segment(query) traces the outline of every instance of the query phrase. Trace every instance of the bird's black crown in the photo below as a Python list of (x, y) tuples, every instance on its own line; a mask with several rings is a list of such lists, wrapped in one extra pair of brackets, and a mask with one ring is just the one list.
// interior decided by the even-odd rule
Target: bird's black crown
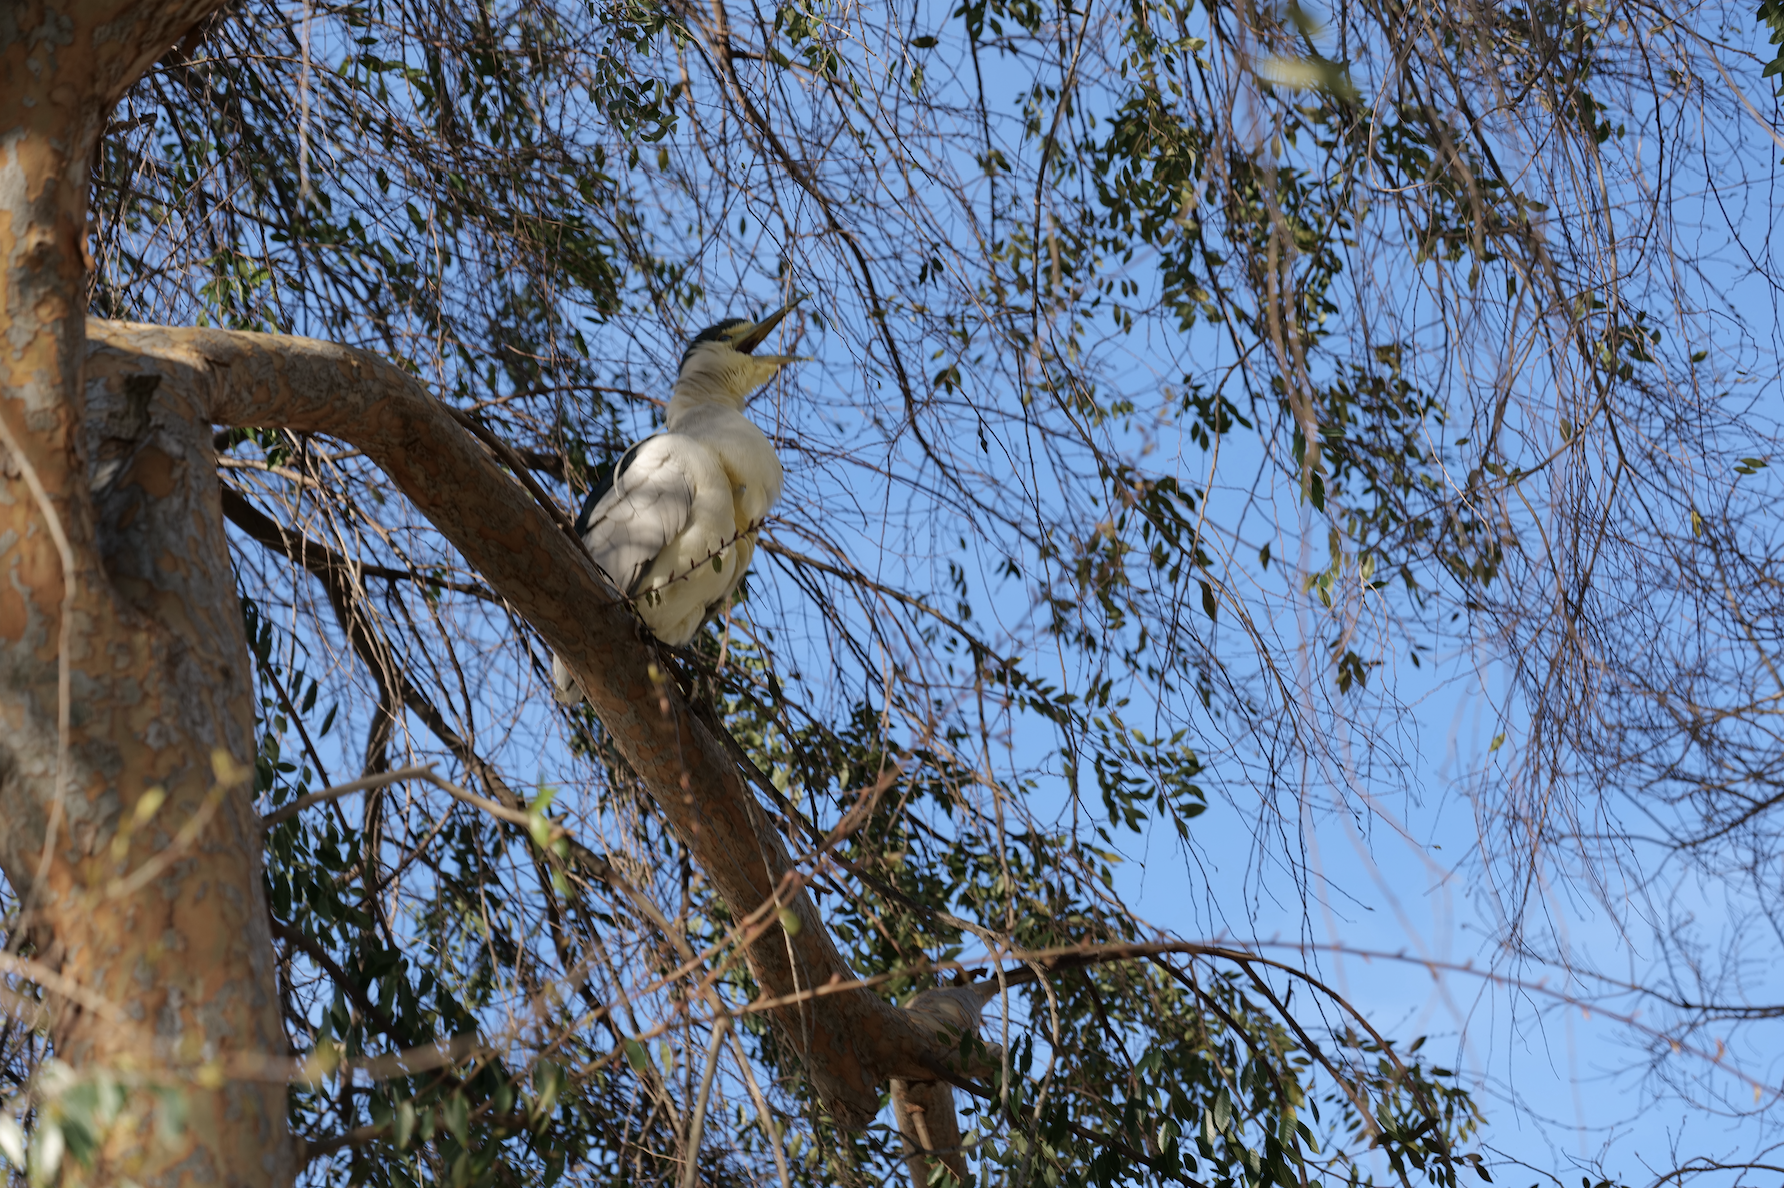
[(678, 370), (684, 366), (696, 347), (702, 343), (724, 341), (727, 337), (727, 332), (736, 326), (747, 324), (747, 318), (731, 317), (722, 320), (702, 330), (691, 340), (682, 357)]

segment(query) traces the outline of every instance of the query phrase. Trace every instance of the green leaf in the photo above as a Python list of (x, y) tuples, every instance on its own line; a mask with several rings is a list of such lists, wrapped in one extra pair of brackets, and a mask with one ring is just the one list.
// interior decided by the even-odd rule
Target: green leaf
[(441, 1119), (448, 1131), (461, 1147), (467, 1144), (469, 1104), (462, 1093), (455, 1093), (445, 1099), (440, 1109)]
[(29, 1163), (29, 1181), (33, 1188), (45, 1188), (54, 1181), (66, 1149), (62, 1128), (54, 1119), (46, 1117), (39, 1121), (30, 1154)]
[(9, 1112), (0, 1109), (0, 1153), (16, 1168), (24, 1168), (26, 1164), (24, 1131)]
[(394, 1144), (399, 1151), (406, 1149), (416, 1130), (417, 1115), (413, 1102), (405, 1099), (396, 1106), (392, 1124), (392, 1132)]
[(527, 828), (532, 841), (541, 850), (547, 850), (550, 846), (554, 829), (553, 823), (546, 815), (546, 811), (555, 796), (555, 787), (541, 785), (538, 794), (527, 806)]
[(565, 1082), (562, 1066), (551, 1060), (542, 1060), (535, 1066), (533, 1076), (535, 1091), (535, 1097), (529, 1108), (529, 1114), (536, 1124), (549, 1118)]

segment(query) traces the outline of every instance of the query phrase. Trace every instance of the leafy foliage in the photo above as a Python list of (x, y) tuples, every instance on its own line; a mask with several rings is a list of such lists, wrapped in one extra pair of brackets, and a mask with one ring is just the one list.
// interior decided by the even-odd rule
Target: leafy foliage
[[(817, 362), (758, 404), (792, 478), (747, 591), (668, 673), (734, 739), (851, 965), (900, 999), (997, 951), (1073, 950), (1079, 959), (1016, 987), (988, 1022), (1010, 1071), (968, 1110), (979, 1174), (1021, 1184), (1457, 1182), (1481, 1118), (1460, 1077), (1370, 1031), (1328, 988), (1237, 947), (1098, 962), (1108, 947), (1159, 941), (1123, 899), (1122, 854), (1161, 825), (1191, 855), (1212, 815), (1239, 820), (1309, 896), (1294, 836), (1315, 797), (1290, 771), (1357, 768), (1326, 741), (1396, 705), (1389, 658), (1466, 620), (1458, 642), (1510, 657), (1531, 714), (1533, 783), (1509, 777), (1480, 794), (1484, 871), (1528, 860), (1493, 847), (1558, 818), (1529, 798), (1643, 761), (1706, 828), (1751, 826), (1707, 772), (1734, 754), (1757, 802), (1776, 775), (1748, 710), (1681, 728), (1660, 697), (1692, 663), (1639, 663), (1608, 693), (1589, 676), (1603, 656), (1634, 654), (1598, 558), (1664, 556), (1701, 615), (1731, 573), (1752, 589), (1774, 579), (1753, 511), (1668, 479), (1668, 435), (1746, 427), (1728, 405), (1693, 396), (1706, 360), (1658, 311), (1686, 307), (1654, 274), (1618, 264), (1612, 203), (1579, 176), (1633, 177), (1631, 129), (1674, 132), (1704, 76), (1687, 30), (1635, 5), (1349, 6), (1324, 25), (1309, 10), (1143, 0), (1108, 9), (1005, 0), (873, 13), (793, 0), (749, 13), (649, 5), (317, 3), (297, 13), (253, 0), (157, 65), (116, 112), (95, 173), (95, 314), (318, 335), (389, 353), (573, 500), (651, 417), (689, 329), (794, 289), (818, 293), (792, 337)], [(424, 760), (536, 823), (501, 822), (414, 780), (308, 808), (270, 831), (267, 875), (291, 1037), (316, 1075), (291, 1093), (293, 1126), (314, 1143), (311, 1180), (385, 1185), (672, 1181), (868, 1183), (901, 1161), (894, 1132), (841, 1133), (817, 1112), (794, 1060), (759, 1021), (729, 912), (712, 894), (587, 712), (547, 713), (538, 641), (357, 454), (323, 439), (245, 429), (218, 438), (261, 697), (257, 791), (270, 811), (343, 780)], [(0, 1089), (21, 1095), (46, 1054), (34, 1033), (6, 1031)], [(866, 795), (868, 820), (826, 854), (821, 840)], [(1391, 771), (1399, 757), (1365, 738), (1362, 770)], [(1737, 475), (1760, 477), (1766, 451), (1746, 438)], [(1307, 639), (1283, 635), (1284, 608), (1313, 616)], [(1531, 953), (1520, 902), (1500, 917)], [(1289, 661), (1300, 647), (1321, 658), (1308, 680)]]

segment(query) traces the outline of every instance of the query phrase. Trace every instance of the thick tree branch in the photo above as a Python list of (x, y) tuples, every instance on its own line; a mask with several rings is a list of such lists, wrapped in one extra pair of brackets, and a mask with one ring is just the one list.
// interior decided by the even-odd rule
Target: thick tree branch
[(528, 460), (475, 417), (459, 409), (447, 409), (455, 420), (487, 446), (495, 456), (508, 465), (512, 474), (533, 496), (536, 502), (573, 541), (580, 544), (580, 539), (574, 528), (572, 518), (533, 478)]
[(958, 1184), (968, 1184), (968, 1172), (951, 1085), (944, 1082), (910, 1082), (896, 1078), (891, 1082), (891, 1096), (895, 1121), (903, 1143), (907, 1168), (914, 1188), (929, 1188), (937, 1165), (952, 1175)]
[[(92, 321), (88, 333), (96, 351), (136, 357), (134, 365), (200, 394), (216, 424), (273, 426), (340, 437), (371, 457), (575, 673), (621, 753), (731, 910), (741, 918), (775, 897), (792, 864), (781, 839), (719, 742), (688, 710), (632, 611), (611, 591), (588, 558), (416, 379), (374, 354), (307, 339), (205, 329), (176, 329)], [(862, 988), (794, 1002), (770, 1012), (786, 1043), (804, 1056), (811, 1083), (840, 1122), (862, 1126), (879, 1108), (879, 1086), (893, 1076), (920, 1081), (971, 1075), (921, 1021)], [(800, 927), (768, 930), (749, 950), (750, 969), (767, 997), (780, 998), (831, 983), (855, 980), (806, 894), (786, 893), (783, 905)]]

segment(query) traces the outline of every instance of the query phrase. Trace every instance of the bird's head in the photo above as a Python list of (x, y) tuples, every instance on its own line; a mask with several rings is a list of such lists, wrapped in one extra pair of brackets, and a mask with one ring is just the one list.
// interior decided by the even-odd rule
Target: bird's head
[(753, 353), (775, 327), (803, 299), (802, 295), (755, 323), (743, 318), (728, 318), (701, 331), (688, 346), (682, 358), (675, 387), (676, 395), (715, 400), (731, 404), (741, 411), (747, 398), (776, 375), (782, 366), (801, 360), (799, 356), (759, 355)]

